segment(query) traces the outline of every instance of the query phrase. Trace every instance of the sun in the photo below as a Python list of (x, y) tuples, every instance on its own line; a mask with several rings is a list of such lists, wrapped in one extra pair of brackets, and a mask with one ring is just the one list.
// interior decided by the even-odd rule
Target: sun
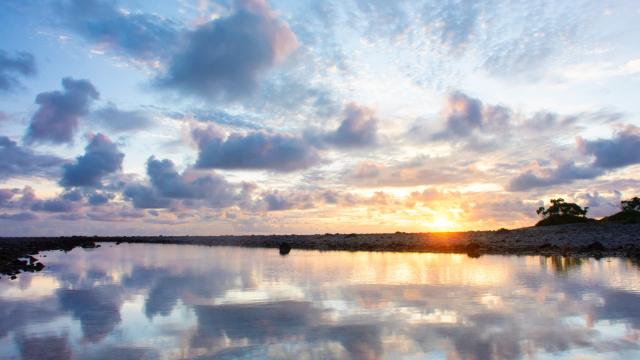
[(459, 225), (448, 216), (439, 214), (434, 216), (432, 220), (428, 223), (429, 227), (433, 230), (440, 231), (448, 231), (454, 229)]

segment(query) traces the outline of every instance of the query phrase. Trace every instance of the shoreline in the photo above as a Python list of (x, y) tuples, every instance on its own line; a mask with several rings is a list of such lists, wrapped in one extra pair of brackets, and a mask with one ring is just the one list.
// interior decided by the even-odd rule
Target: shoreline
[(403, 252), (463, 253), (473, 257), (484, 255), (525, 255), (591, 257), (640, 257), (640, 224), (617, 224), (588, 223), (524, 228), (510, 230), (427, 233), (332, 234), (314, 235), (256, 235), (184, 236), (117, 236), (21, 237), (0, 237), (0, 277), (8, 276), (14, 279), (20, 272), (37, 272), (47, 266), (33, 256), (41, 252), (56, 250), (69, 251), (76, 247), (89, 248), (99, 247), (99, 243), (116, 243), (181, 244), (189, 245), (282, 248), (328, 251), (380, 251)]

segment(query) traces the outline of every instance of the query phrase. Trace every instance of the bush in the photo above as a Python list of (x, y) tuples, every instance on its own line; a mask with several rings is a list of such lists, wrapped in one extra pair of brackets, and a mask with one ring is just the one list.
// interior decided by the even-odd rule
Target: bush
[(631, 211), (636, 212), (640, 212), (640, 198), (636, 197), (633, 197), (633, 198), (629, 200), (621, 201), (621, 205), (622, 211), (629, 212)]
[(588, 211), (588, 207), (583, 208), (574, 203), (567, 203), (561, 198), (550, 200), (551, 205), (547, 208), (541, 207), (537, 209), (536, 213), (542, 216), (544, 218), (535, 225), (538, 226), (563, 225), (566, 224), (583, 223), (595, 221), (586, 217)]
[(567, 203), (561, 198), (556, 199), (551, 199), (550, 201), (552, 205), (547, 208), (541, 207), (535, 212), (540, 215), (541, 215), (545, 218), (559, 215), (564, 216), (568, 216), (585, 217), (588, 211), (588, 207), (583, 208), (578, 205), (574, 203)]
[(622, 211), (610, 216), (605, 217), (600, 221), (605, 222), (609, 222), (623, 224), (640, 224), (640, 198), (634, 196), (632, 199), (621, 201), (620, 208), (621, 206)]

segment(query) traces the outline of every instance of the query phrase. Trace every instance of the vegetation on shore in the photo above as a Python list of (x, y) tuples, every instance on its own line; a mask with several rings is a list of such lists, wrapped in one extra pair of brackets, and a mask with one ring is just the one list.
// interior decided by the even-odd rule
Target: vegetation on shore
[(610, 216), (601, 219), (601, 221), (606, 222), (611, 222), (625, 224), (640, 224), (640, 197), (635, 197), (626, 201), (621, 201), (621, 207), (622, 211)]
[[(562, 198), (549, 200), (551, 204), (548, 208), (540, 207), (536, 210), (537, 215), (542, 215), (543, 219), (536, 223), (535, 226), (544, 226), (559, 225), (581, 223), (596, 223), (598, 220), (586, 217), (589, 207), (582, 207), (574, 203), (568, 203)], [(625, 224), (640, 224), (640, 198), (636, 197), (620, 202), (621, 211), (613, 215), (602, 218), (599, 222), (605, 222)]]
[(560, 225), (578, 223), (594, 222), (596, 220), (585, 217), (589, 208), (587, 207), (583, 208), (575, 203), (568, 203), (562, 198), (549, 200), (551, 204), (548, 208), (540, 207), (536, 210), (537, 215), (542, 215), (543, 219), (537, 222), (535, 226), (543, 226)]

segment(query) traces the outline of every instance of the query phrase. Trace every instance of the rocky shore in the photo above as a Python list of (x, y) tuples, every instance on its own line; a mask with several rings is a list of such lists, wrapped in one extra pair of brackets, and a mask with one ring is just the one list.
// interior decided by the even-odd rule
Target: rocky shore
[(362, 251), (432, 252), (465, 253), (473, 257), (489, 254), (589, 257), (621, 256), (628, 257), (640, 257), (640, 224), (583, 223), (576, 224), (540, 227), (532, 227), (509, 230), (436, 233), (339, 234), (307, 235), (257, 235), (235, 236), (148, 236), (116, 237), (86, 237), (0, 238), (0, 276), (15, 277), (18, 273), (26, 271), (38, 271), (45, 267), (41, 260), (33, 257), (40, 252), (54, 250), (68, 251), (76, 247), (90, 248), (101, 246), (97, 243), (139, 243), (184, 244), (211, 246), (231, 246), (279, 248), (282, 255), (299, 249)]

